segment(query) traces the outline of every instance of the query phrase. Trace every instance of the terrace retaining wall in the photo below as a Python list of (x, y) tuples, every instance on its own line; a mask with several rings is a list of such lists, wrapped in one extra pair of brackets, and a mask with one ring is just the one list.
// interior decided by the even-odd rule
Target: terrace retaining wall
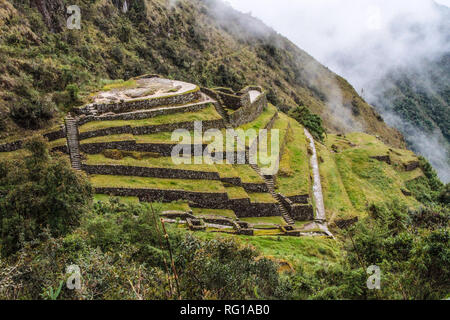
[(231, 114), (229, 116), (230, 122), (233, 127), (238, 127), (242, 125), (253, 121), (259, 117), (259, 116), (267, 105), (267, 100), (266, 93), (262, 93), (253, 103), (245, 105)]
[(202, 96), (199, 88), (193, 90), (195, 91), (175, 95), (143, 100), (125, 101), (116, 103), (102, 104), (91, 104), (81, 108), (75, 109), (74, 112), (77, 116), (85, 115), (87, 116), (92, 115), (92, 109), (95, 109), (99, 114), (110, 113), (124, 113), (139, 110), (150, 109), (167, 105), (182, 105), (198, 101)]
[[(84, 132), (80, 132), (80, 140), (96, 137), (114, 135), (124, 134), (143, 135), (156, 133), (163, 132), (170, 132), (179, 129), (184, 129), (190, 131), (194, 130), (194, 122), (182, 122), (178, 123), (172, 123), (160, 125), (155, 125), (136, 127), (126, 126), (114, 127)], [(204, 131), (211, 129), (221, 129), (225, 127), (222, 119), (218, 119), (216, 120), (210, 120), (202, 121), (202, 127)]]
[(207, 101), (207, 102), (189, 105), (190, 106), (169, 107), (143, 111), (141, 112), (136, 111), (132, 112), (117, 114), (107, 114), (100, 116), (87, 116), (83, 115), (79, 118), (78, 122), (80, 126), (89, 122), (98, 121), (104, 121), (127, 120), (136, 120), (147, 119), (163, 115), (168, 115), (185, 112), (196, 112), (204, 109), (211, 105), (212, 101)]
[(227, 193), (210, 193), (194, 192), (178, 190), (143, 189), (119, 188), (108, 188), (95, 188), (95, 192), (99, 194), (106, 194), (116, 196), (131, 196), (138, 197), (143, 202), (151, 202), (160, 201), (168, 203), (181, 200), (190, 201), (196, 203), (200, 203), (209, 208), (212, 208), (228, 201), (228, 197)]
[[(291, 217), (296, 221), (309, 221), (314, 220), (314, 210), (312, 205), (307, 202), (304, 204), (296, 204), (289, 198), (281, 194), (278, 194), (280, 200), (284, 206), (284, 207), (288, 209), (288, 212)], [(306, 201), (308, 201), (307, 198)]]
[(219, 174), (216, 172), (204, 172), (200, 171), (186, 170), (163, 168), (155, 168), (131, 166), (113, 165), (91, 165), (83, 164), (81, 169), (89, 174), (110, 175), (132, 176), (147, 177), (157, 178), (174, 179), (208, 180), (220, 180)]
[[(120, 150), (125, 151), (131, 151), (142, 152), (157, 153), (163, 157), (170, 157), (173, 149), (177, 144), (172, 144), (144, 143), (137, 143), (133, 140), (131, 141), (102, 142), (94, 143), (87, 143), (81, 144), (80, 148), (84, 153), (91, 154), (96, 154), (100, 153), (106, 149)], [(193, 156), (195, 148), (200, 145), (184, 145), (190, 148)], [(205, 145), (200, 146), (204, 152), (207, 147), (206, 143)]]

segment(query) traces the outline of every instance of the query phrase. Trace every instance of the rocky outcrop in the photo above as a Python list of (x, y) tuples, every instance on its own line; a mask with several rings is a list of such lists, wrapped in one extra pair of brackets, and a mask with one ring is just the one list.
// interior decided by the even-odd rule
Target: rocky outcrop
[(374, 156), (370, 157), (370, 158), (378, 161), (387, 163), (387, 164), (391, 165), (391, 163), (392, 163), (389, 155), (384, 155), (382, 156)]

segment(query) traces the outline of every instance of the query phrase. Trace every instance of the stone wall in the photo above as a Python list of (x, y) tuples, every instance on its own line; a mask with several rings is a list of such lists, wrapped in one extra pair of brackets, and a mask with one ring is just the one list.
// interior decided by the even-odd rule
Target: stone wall
[(48, 141), (52, 141), (64, 138), (66, 137), (66, 133), (65, 126), (61, 126), (61, 129), (56, 131), (50, 132), (43, 134), (44, 137), (47, 138)]
[[(143, 143), (137, 143), (133, 140), (131, 141), (124, 141), (93, 143), (89, 143), (81, 144), (80, 148), (84, 153), (91, 154), (97, 154), (107, 149), (115, 149), (125, 151), (133, 151), (142, 152), (157, 153), (163, 157), (170, 157), (173, 149), (177, 144), (175, 143), (171, 144)], [(198, 145), (187, 145), (191, 147), (192, 155), (194, 155), (194, 149)], [(201, 147), (203, 151), (207, 148), (206, 144)]]
[(263, 93), (251, 104), (246, 105), (229, 115), (231, 125), (234, 127), (237, 127), (255, 120), (262, 112), (267, 105), (267, 100), (266, 95), (267, 94)]
[(290, 216), (296, 221), (309, 221), (314, 220), (314, 210), (312, 205), (308, 204), (294, 204), (291, 208)]
[(278, 194), (280, 200), (284, 206), (288, 211), (289, 215), (296, 221), (309, 221), (314, 220), (314, 210), (312, 205), (307, 202), (304, 204), (297, 204), (290, 200), (291, 199), (281, 194)]
[(132, 112), (117, 114), (108, 114), (100, 116), (84, 116), (84, 115), (79, 118), (78, 123), (80, 126), (89, 122), (96, 121), (103, 121), (126, 120), (136, 120), (147, 119), (163, 115), (169, 115), (178, 113), (191, 112), (196, 112), (204, 109), (211, 105), (210, 101), (206, 102), (184, 106), (162, 108), (153, 110), (148, 110), (140, 112)]
[[(96, 137), (113, 135), (124, 134), (143, 135), (147, 134), (151, 134), (161, 132), (170, 132), (179, 129), (185, 129), (190, 131), (194, 130), (194, 122), (182, 122), (180, 123), (172, 123), (160, 125), (156, 125), (136, 127), (127, 126), (115, 127), (108, 128), (96, 130), (85, 132), (80, 132), (80, 140)], [(211, 129), (221, 129), (225, 127), (223, 119), (219, 119), (217, 120), (212, 120), (202, 121), (203, 130), (205, 131)]]
[(418, 161), (413, 161), (411, 162), (410, 162), (406, 164), (404, 164), (405, 171), (412, 171), (420, 167), (420, 162)]
[(190, 92), (168, 96), (142, 100), (126, 101), (117, 103), (101, 104), (91, 104), (81, 108), (75, 109), (74, 112), (77, 116), (85, 115), (87, 116), (92, 115), (92, 109), (95, 109), (99, 114), (110, 113), (122, 113), (140, 110), (150, 109), (162, 106), (173, 105), (183, 105), (197, 101), (202, 97), (199, 87)]
[(387, 163), (387, 164), (391, 165), (391, 160), (389, 155), (386, 155), (382, 156), (374, 156), (370, 157), (370, 158), (378, 161)]
[(175, 169), (163, 168), (155, 168), (131, 166), (113, 165), (91, 165), (83, 164), (81, 169), (89, 174), (110, 175), (133, 176), (172, 179), (180, 179), (203, 180), (220, 180), (220, 175), (216, 172), (207, 172)]
[(237, 95), (242, 95), (248, 93), (249, 91), (256, 90), (256, 91), (263, 92), (263, 90), (261, 86), (250, 85), (245, 87), (237, 93), (239, 94)]
[(22, 140), (18, 140), (18, 141), (11, 142), (3, 144), (0, 145), (0, 152), (10, 152), (18, 150), (22, 148), (23, 142)]
[[(22, 148), (23, 146), (23, 140), (16, 140), (16, 141), (0, 144), (0, 152), (11, 152), (16, 151)], [(52, 141), (67, 137), (66, 136), (66, 133), (64, 129), (61, 129), (61, 130), (50, 132), (43, 134), (43, 137), (47, 139), (48, 141)]]
[(234, 94), (230, 94), (219, 91), (215, 91), (216, 93), (220, 98), (224, 106), (231, 109), (236, 110), (240, 108), (245, 105), (243, 103), (245, 102), (242, 97)]
[(309, 194), (304, 194), (306, 195), (298, 195), (287, 197), (287, 198), (295, 204), (308, 204), (309, 202), (310, 197)]
[(242, 186), (246, 192), (253, 193), (267, 193), (270, 191), (265, 183), (258, 183), (260, 184), (254, 183), (242, 183)]
[(99, 194), (105, 194), (115, 196), (130, 196), (137, 197), (144, 202), (152, 202), (159, 201), (167, 203), (175, 201), (183, 200), (191, 202), (198, 203), (207, 208), (214, 208), (228, 201), (227, 193), (210, 193), (194, 192), (178, 190), (141, 189), (121, 188), (95, 188), (95, 192)]
[(262, 217), (281, 216), (277, 203), (251, 203), (249, 198), (245, 199), (231, 199), (221, 203), (219, 203), (214, 207), (208, 206), (204, 204), (195, 202), (192, 206), (194, 207), (212, 209), (224, 209), (233, 210), (238, 218), (255, 217)]
[(356, 218), (346, 219), (337, 220), (333, 223), (335, 223), (335, 225), (341, 229), (346, 229), (357, 223), (359, 221), (358, 217), (354, 217)]

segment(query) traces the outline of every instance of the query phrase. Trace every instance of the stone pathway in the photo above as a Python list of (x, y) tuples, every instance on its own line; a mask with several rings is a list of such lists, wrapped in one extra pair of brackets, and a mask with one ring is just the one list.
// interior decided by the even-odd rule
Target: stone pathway
[(69, 151), (72, 168), (77, 170), (81, 170), (81, 160), (79, 144), (79, 136), (77, 120), (68, 115), (65, 119), (66, 133), (67, 137), (66, 138)]
[[(260, 168), (255, 164), (249, 164), (252, 169), (261, 177), (262, 177), (272, 197), (277, 201), (277, 205), (281, 215), (284, 219), (288, 225), (295, 225), (295, 222), (290, 215), (288, 211), (283, 204), (281, 200), (279, 195), (275, 192), (275, 188), (273, 178), (268, 176), (263, 175)], [(250, 163), (249, 150), (250, 149), (246, 149), (245, 155), (246, 157), (246, 163)]]
[(326, 219), (326, 213), (324, 204), (322, 188), (319, 167), (317, 153), (314, 140), (312, 136), (309, 131), (305, 127), (304, 131), (306, 136), (309, 141), (309, 145), (312, 151), (312, 155), (310, 158), (310, 163), (313, 173), (313, 193), (315, 204), (316, 209), (315, 216), (315, 220), (321, 230), (325, 232), (329, 236), (334, 237), (328, 229)]

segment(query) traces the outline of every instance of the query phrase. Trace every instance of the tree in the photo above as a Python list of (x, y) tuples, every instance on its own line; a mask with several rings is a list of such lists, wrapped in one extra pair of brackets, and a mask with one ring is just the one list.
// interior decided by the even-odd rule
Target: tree
[(67, 159), (59, 155), (49, 155), (46, 142), (41, 136), (34, 136), (23, 145), (30, 154), (21, 159), (17, 158), (10, 161), (0, 161), (0, 229), (1, 249), (2, 255), (8, 255), (17, 251), (27, 242), (37, 240), (44, 229), (48, 228), (53, 236), (65, 235), (74, 227), (78, 225), (81, 216), (92, 198), (92, 188), (85, 174), (73, 171)]

